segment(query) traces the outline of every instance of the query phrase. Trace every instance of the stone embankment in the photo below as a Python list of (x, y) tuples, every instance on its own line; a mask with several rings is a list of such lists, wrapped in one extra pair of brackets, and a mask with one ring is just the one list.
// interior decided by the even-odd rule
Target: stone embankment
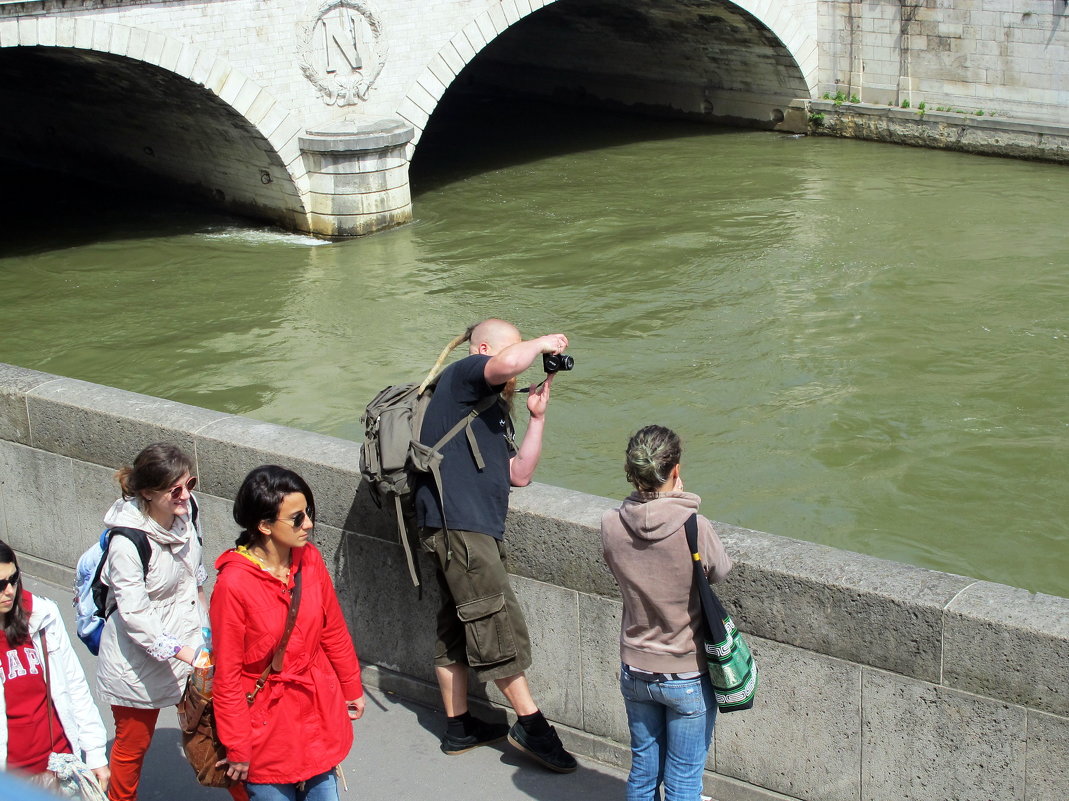
[(979, 154), (1065, 163), (1069, 163), (1069, 126), (1048, 122), (1019, 120), (990, 115), (982, 109), (955, 109), (948, 111), (895, 107), (860, 103), (836, 102), (832, 100), (797, 100), (791, 108), (795, 120), (807, 119), (809, 133)]
[[(903, 798), (1065, 801), (1069, 793), (1069, 600), (723, 525), (723, 539), (738, 565), (721, 593), (749, 638), (762, 670), (756, 708), (719, 719), (706, 777), (707, 792), (721, 801), (898, 801)], [(262, 463), (283, 463), (303, 473), (316, 492), (318, 542), (329, 562), (372, 684), (432, 704), (437, 698), (430, 662), (436, 587), (426, 562), (423, 598), (410, 584), (393, 522), (375, 508), (360, 480), (359, 444), (24, 369), (0, 364), (0, 535), (21, 553), (27, 572), (66, 584), (78, 554), (100, 529), (100, 516), (115, 497), (114, 471), (150, 441), (172, 440), (196, 457), (208, 560), (232, 543), (231, 499), (246, 471)], [(620, 603), (614, 582), (602, 563), (597, 528), (601, 512), (615, 502), (543, 484), (515, 491), (507, 534), (517, 593), (528, 614), (537, 659), (529, 678), (567, 745), (580, 754), (622, 766), (629, 756), (627, 729), (616, 681)]]

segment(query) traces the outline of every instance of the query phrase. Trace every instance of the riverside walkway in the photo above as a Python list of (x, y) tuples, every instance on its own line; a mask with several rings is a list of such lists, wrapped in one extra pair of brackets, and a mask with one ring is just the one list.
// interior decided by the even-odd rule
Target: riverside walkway
[[(366, 687), (366, 712), (362, 719), (354, 723), (355, 743), (343, 766), (349, 790), (341, 790), (341, 799), (368, 801), (503, 801), (534, 799), (541, 801), (617, 801), (624, 797), (626, 772), (582, 758), (576, 774), (557, 775), (539, 767), (506, 742), (474, 750), (464, 755), (451, 757), (440, 753), (438, 742), (443, 721), (441, 713), (374, 687)], [(163, 710), (146, 762), (139, 793), (140, 801), (225, 801), (230, 798), (226, 791), (199, 786), (182, 754), (176, 712), (173, 707)], [(33, 593), (53, 599), (59, 606), (71, 638), (75, 640), (72, 590), (27, 576), (23, 585)], [(79, 642), (73, 643), (92, 686), (96, 659)], [(101, 708), (102, 716), (110, 737), (115, 733), (109, 709)], [(8, 795), (0, 787), (0, 801), (8, 801)]]

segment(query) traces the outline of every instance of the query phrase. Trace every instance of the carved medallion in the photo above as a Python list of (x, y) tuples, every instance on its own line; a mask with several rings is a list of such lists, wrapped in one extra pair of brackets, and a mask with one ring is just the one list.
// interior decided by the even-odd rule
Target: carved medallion
[(316, 7), (314, 21), (301, 27), (299, 38), (300, 68), (327, 105), (350, 106), (367, 99), (374, 82), (383, 69), (387, 53), (380, 19), (366, 2), (359, 0), (330, 0)]

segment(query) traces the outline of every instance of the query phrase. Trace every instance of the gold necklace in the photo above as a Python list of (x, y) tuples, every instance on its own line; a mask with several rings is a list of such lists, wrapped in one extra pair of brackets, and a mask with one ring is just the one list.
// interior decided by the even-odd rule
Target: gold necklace
[[(266, 552), (263, 557), (259, 555), (250, 548), (244, 546), (240, 546), (237, 551), (249, 556), (255, 561), (266, 571), (281, 582), (288, 585), (291, 569), (290, 565), (284, 566), (280, 564), (275, 566), (269, 565), (266, 560)], [(281, 570), (282, 575), (278, 575)]]

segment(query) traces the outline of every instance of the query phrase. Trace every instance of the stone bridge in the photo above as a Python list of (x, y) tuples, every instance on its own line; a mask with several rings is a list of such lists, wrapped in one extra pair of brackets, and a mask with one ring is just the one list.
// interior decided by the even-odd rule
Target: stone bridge
[(805, 131), (808, 101), (836, 92), (871, 103), (899, 105), (905, 99), (991, 109), (1029, 119), (1063, 123), (1069, 91), (1065, 36), (1060, 27), (1066, 0), (387, 0), (0, 0), (0, 97), (7, 119), (0, 133), (0, 155), (50, 169), (92, 175), (150, 174), (194, 189), (221, 206), (326, 238), (359, 235), (407, 222), (413, 213), (407, 170), (429, 120), (446, 92), (473, 89), (543, 96), (565, 102), (767, 129)]

